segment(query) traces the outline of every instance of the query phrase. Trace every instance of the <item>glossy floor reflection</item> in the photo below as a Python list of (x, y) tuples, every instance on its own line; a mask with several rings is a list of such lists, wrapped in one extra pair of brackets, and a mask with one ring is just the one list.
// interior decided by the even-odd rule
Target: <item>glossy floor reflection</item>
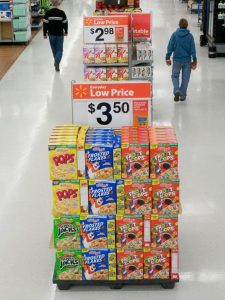
[[(181, 4), (178, 0), (143, 0), (142, 5), (147, 11), (153, 10), (154, 14), (153, 25), (155, 67), (154, 78), (154, 119), (156, 123), (173, 124), (176, 128), (180, 145), (180, 170), (183, 213), (180, 219), (180, 261), (181, 281), (174, 290), (166, 291), (156, 287), (130, 287), (116, 292), (106, 288), (75, 288), (65, 292), (59, 291), (51, 284), (54, 261), (54, 252), (47, 248), (52, 230), (51, 209), (51, 185), (48, 179), (47, 145), (50, 129), (57, 123), (66, 123), (71, 121), (70, 98), (70, 81), (81, 79), (82, 69), (82, 16), (91, 14), (94, 0), (64, 0), (63, 5), (69, 19), (69, 35), (66, 39), (61, 74), (55, 73), (49, 45), (40, 32), (26, 49), (0, 83), (0, 134), (1, 138), (0, 173), (1, 190), (0, 207), (0, 234), (1, 238), (0, 257), (0, 298), (6, 300), (39, 300), (106, 299), (146, 299), (150, 297), (157, 299), (190, 299), (197, 300), (225, 299), (225, 264), (224, 255), (225, 237), (224, 232), (225, 224), (224, 211), (225, 207), (224, 194), (225, 189), (224, 164), (224, 156), (225, 139), (224, 135), (225, 121), (224, 87), (225, 77), (225, 58), (207, 59), (207, 48), (199, 48), (198, 43), (200, 33), (196, 15), (191, 15), (187, 13), (185, 4)], [(171, 69), (165, 65), (164, 60), (167, 42), (172, 32), (176, 29), (180, 17), (187, 17), (196, 40), (199, 64), (197, 70), (192, 75), (186, 103), (174, 104), (170, 75)]]

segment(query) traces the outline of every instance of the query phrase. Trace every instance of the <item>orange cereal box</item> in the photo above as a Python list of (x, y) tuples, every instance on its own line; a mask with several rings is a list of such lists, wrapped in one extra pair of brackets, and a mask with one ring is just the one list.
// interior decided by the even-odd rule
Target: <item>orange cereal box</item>
[(118, 249), (117, 252), (117, 279), (120, 280), (131, 280), (131, 279), (135, 280), (140, 279), (138, 280), (143, 279), (143, 250), (130, 250)]
[(170, 275), (170, 250), (162, 249), (145, 248), (144, 251), (144, 279), (169, 279)]
[(116, 81), (118, 78), (118, 68), (116, 67), (107, 67), (106, 69), (106, 73), (107, 81)]
[(116, 44), (106, 44), (106, 63), (110, 64), (115, 63), (117, 63), (117, 48)]
[(126, 67), (118, 67), (118, 81), (130, 80), (129, 79), (129, 69)]
[(128, 63), (128, 44), (118, 44), (117, 51), (118, 55), (117, 53), (118, 57), (118, 63)]

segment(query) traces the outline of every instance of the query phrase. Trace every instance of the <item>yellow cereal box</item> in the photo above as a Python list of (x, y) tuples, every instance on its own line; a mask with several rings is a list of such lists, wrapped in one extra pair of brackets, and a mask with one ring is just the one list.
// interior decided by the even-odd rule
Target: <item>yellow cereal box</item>
[(54, 216), (59, 217), (57, 216), (68, 215), (79, 215), (80, 213), (80, 185), (78, 180), (63, 180), (59, 181), (53, 181), (52, 183), (53, 199), (53, 203), (52, 212)]

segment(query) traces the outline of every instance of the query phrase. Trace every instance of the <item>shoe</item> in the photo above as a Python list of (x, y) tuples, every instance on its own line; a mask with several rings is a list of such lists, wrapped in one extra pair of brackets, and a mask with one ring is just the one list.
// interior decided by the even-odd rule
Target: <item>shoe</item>
[(187, 99), (185, 98), (180, 98), (180, 101), (185, 101)]
[(55, 66), (55, 70), (58, 72), (60, 71), (59, 65), (60, 64), (56, 63), (53, 65)]
[(179, 92), (176, 92), (174, 96), (174, 101), (177, 102), (180, 100), (180, 96)]

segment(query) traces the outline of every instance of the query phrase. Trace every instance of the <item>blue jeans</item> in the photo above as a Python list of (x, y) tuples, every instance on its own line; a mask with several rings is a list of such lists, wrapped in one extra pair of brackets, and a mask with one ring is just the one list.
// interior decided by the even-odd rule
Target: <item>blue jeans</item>
[[(185, 99), (186, 98), (187, 90), (188, 85), (191, 73), (191, 62), (187, 62), (183, 63), (175, 61), (173, 61), (172, 75), (172, 79), (174, 90), (174, 94), (178, 92), (179, 93), (181, 98)], [(180, 82), (180, 73), (182, 70), (181, 81), (181, 85)]]
[(54, 57), (55, 63), (59, 64), (62, 58), (63, 52), (63, 48), (64, 36), (49, 35), (50, 47), (51, 45), (52, 52)]

